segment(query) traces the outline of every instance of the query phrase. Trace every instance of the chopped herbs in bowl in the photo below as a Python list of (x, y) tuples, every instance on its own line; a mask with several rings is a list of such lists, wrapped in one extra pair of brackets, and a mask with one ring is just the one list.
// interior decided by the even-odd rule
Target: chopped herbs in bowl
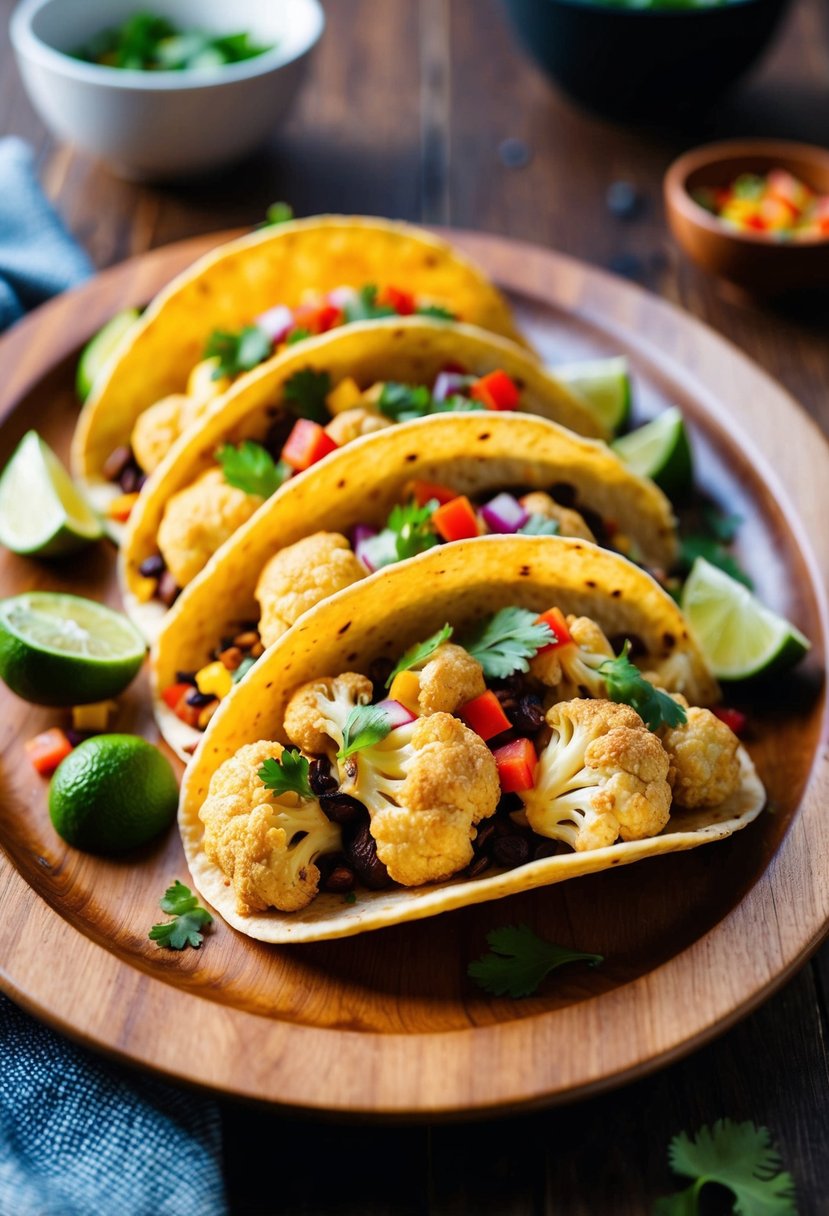
[(106, 27), (75, 50), (74, 57), (100, 66), (143, 71), (170, 71), (211, 69), (248, 60), (273, 49), (273, 45), (260, 45), (246, 31), (221, 35), (205, 30), (182, 30), (166, 18), (147, 12), (137, 12), (120, 25)]

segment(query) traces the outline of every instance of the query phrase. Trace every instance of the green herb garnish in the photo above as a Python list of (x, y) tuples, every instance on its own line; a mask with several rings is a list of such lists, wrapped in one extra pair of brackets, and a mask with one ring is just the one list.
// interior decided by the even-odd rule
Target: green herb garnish
[(284, 384), (284, 398), (296, 415), (323, 425), (330, 419), (326, 404), (326, 399), (331, 390), (331, 379), (328, 371), (318, 371), (310, 367), (295, 372)]
[(292, 792), (309, 799), (313, 797), (309, 781), (309, 760), (295, 748), (283, 750), (280, 758), (267, 758), (258, 771), (259, 778), (267, 788), (279, 796), (287, 792)]
[(526, 523), (518, 530), (520, 534), (529, 535), (558, 535), (560, 531), (560, 526), (558, 521), (554, 519), (549, 519), (539, 514), (531, 514)]
[(733, 1212), (738, 1216), (797, 1216), (795, 1185), (791, 1174), (781, 1170), (782, 1160), (768, 1129), (749, 1122), (737, 1123), (729, 1119), (720, 1119), (712, 1127), (702, 1126), (693, 1138), (683, 1132), (673, 1138), (667, 1151), (672, 1172), (694, 1180), (686, 1190), (657, 1200), (653, 1210), (654, 1216), (701, 1216), (700, 1193), (707, 1183), (716, 1183), (730, 1190), (734, 1197)]
[(438, 305), (425, 305), (416, 309), (416, 315), (420, 316), (448, 321), (453, 321), (457, 318), (450, 310)]
[(583, 961), (594, 967), (603, 961), (603, 956), (576, 951), (556, 945), (539, 937), (527, 925), (499, 927), (486, 935), (490, 951), (468, 966), (467, 975), (487, 992), (496, 996), (509, 996), (516, 999), (532, 995), (551, 971), (567, 963)]
[(267, 209), (264, 223), (260, 226), (265, 227), (278, 225), (289, 221), (294, 218), (294, 211), (290, 204), (283, 201), (278, 201), (271, 204)]
[(188, 888), (177, 879), (172, 886), (168, 888), (160, 902), (160, 906), (163, 911), (174, 916), (174, 920), (154, 925), (149, 932), (149, 938), (156, 942), (158, 946), (181, 950), (188, 945), (196, 949), (202, 944), (203, 935), (200, 931), (213, 922), (213, 918), (207, 910), (199, 905), (197, 897)]
[(218, 36), (205, 31), (195, 30), (183, 31), (162, 17), (138, 12), (118, 26), (106, 28), (94, 35), (82, 46), (73, 52), (74, 57), (103, 66), (142, 71), (174, 71), (220, 67), (256, 57), (273, 47), (256, 44), (246, 32)]
[(208, 339), (204, 352), (205, 358), (218, 358), (218, 363), (212, 374), (212, 379), (219, 379), (225, 376), (232, 378), (259, 365), (272, 354), (273, 345), (269, 336), (256, 325), (244, 327), (240, 332), (214, 330)]
[(337, 755), (338, 759), (343, 760), (356, 752), (372, 746), (386, 738), (391, 730), (391, 720), (385, 709), (375, 705), (357, 705), (350, 711), (343, 729), (343, 744)]
[(529, 662), (541, 648), (555, 641), (555, 635), (547, 624), (538, 620), (538, 613), (516, 607), (508, 607), (499, 611), (475, 631), (462, 645), (481, 665), (486, 678), (505, 678), (518, 671), (525, 672), (529, 671)]
[(355, 298), (347, 303), (344, 308), (344, 315), (346, 323), (397, 316), (396, 310), (391, 306), (377, 303), (378, 288), (370, 284), (360, 288)]
[(399, 560), (410, 558), (438, 544), (438, 538), (431, 524), (432, 515), (439, 505), (437, 499), (431, 499), (420, 508), (414, 501), (407, 504), (396, 505), (389, 515), (386, 527), (394, 535), (396, 552)]
[(302, 327), (297, 327), (289, 332), (285, 340), (285, 344), (289, 346), (304, 340), (312, 336), (309, 329)]
[(642, 676), (639, 670), (629, 659), (630, 641), (626, 641), (620, 656), (604, 661), (597, 670), (604, 680), (608, 699), (614, 702), (628, 704), (638, 713), (650, 730), (655, 731), (663, 726), (674, 727), (684, 724), (687, 720), (686, 710), (665, 692), (657, 688)]
[(225, 480), (228, 484), (245, 492), (268, 498), (278, 489), (291, 474), (291, 468), (283, 461), (276, 462), (266, 448), (251, 440), (245, 440), (238, 445), (224, 444), (216, 453), (216, 459), (220, 466)]
[(710, 504), (705, 504), (701, 514), (701, 526), (698, 532), (690, 533), (681, 537), (679, 563), (683, 575), (687, 575), (698, 557), (703, 558), (752, 590), (753, 582), (726, 547), (733, 541), (743, 520), (739, 515), (722, 512)]
[(385, 688), (389, 689), (393, 681), (397, 675), (422, 663), (432, 655), (437, 649), (451, 638), (454, 629), (447, 623), (439, 630), (423, 641), (415, 644), (405, 651), (386, 681)]
[(241, 661), (238, 667), (232, 673), (232, 682), (235, 684), (239, 682), (256, 663), (256, 659), (247, 654)]
[(413, 386), (394, 382), (385, 382), (378, 403), (378, 408), (380, 412), (397, 421), (408, 421), (432, 413), (433, 401), (429, 388), (422, 385)]

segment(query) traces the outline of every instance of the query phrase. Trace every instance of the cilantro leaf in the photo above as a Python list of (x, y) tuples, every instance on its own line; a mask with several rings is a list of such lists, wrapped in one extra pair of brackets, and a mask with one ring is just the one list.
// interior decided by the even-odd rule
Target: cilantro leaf
[(318, 371), (310, 367), (297, 371), (284, 383), (284, 398), (296, 415), (324, 425), (329, 419), (329, 413), (326, 407), (326, 399), (331, 389), (331, 379), (328, 371)]
[(486, 407), (480, 402), (459, 394), (453, 394), (441, 401), (433, 401), (429, 413), (435, 414), (451, 412), (483, 412)]
[(456, 321), (456, 315), (449, 310), (439, 305), (425, 305), (416, 309), (416, 315), (431, 318), (449, 321)]
[(694, 1179), (690, 1187), (679, 1193), (659, 1199), (654, 1208), (654, 1216), (700, 1216), (699, 1196), (704, 1184), (716, 1183), (732, 1191), (735, 1202), (733, 1210), (736, 1216), (797, 1216), (794, 1181), (790, 1173), (781, 1170), (782, 1161), (767, 1128), (757, 1126), (750, 1122), (737, 1123), (729, 1119), (720, 1119), (712, 1127), (702, 1126), (692, 1139), (685, 1132), (675, 1136), (669, 1147), (669, 1161), (673, 1172)]
[(468, 966), (467, 973), (471, 979), (487, 992), (496, 996), (508, 995), (515, 999), (532, 995), (551, 971), (567, 963), (585, 960), (591, 967), (603, 963), (603, 956), (580, 952), (556, 945), (539, 937), (526, 925), (499, 927), (486, 935), (490, 951)]
[(256, 367), (272, 354), (273, 344), (269, 336), (255, 325), (244, 327), (238, 332), (214, 330), (209, 337), (204, 352), (206, 358), (216, 357), (219, 362), (212, 375), (212, 379), (219, 379), (225, 376), (232, 377)]
[(702, 514), (705, 526), (705, 531), (715, 539), (725, 544), (729, 543), (734, 540), (738, 531), (744, 520), (739, 514), (723, 512), (712, 504), (707, 504), (703, 507)]
[(407, 421), (431, 413), (433, 405), (432, 397), (428, 387), (421, 385), (414, 386), (393, 382), (386, 382), (383, 386), (378, 404), (380, 412), (398, 421)]
[(343, 745), (337, 754), (337, 758), (342, 760), (360, 750), (372, 746), (386, 738), (391, 730), (391, 721), (385, 709), (375, 705), (356, 705), (349, 713), (343, 729)]
[(626, 641), (620, 656), (605, 661), (596, 670), (604, 678), (608, 699), (615, 702), (629, 704), (640, 716), (652, 732), (663, 726), (675, 727), (686, 722), (687, 716), (684, 708), (666, 693), (658, 689), (642, 676), (639, 670), (629, 659), (630, 641)]
[(453, 631), (453, 627), (446, 623), (443, 627), (422, 642), (418, 643), (407, 649), (390, 674), (385, 684), (386, 689), (390, 688), (395, 677), (402, 672), (410, 669), (429, 658), (437, 649), (451, 638)]
[(309, 761), (296, 748), (283, 750), (280, 758), (267, 758), (258, 771), (259, 778), (268, 789), (278, 795), (288, 792), (293, 792), (304, 798), (312, 798), (313, 794), (309, 781)]
[(263, 227), (278, 225), (291, 220), (294, 218), (294, 212), (292, 207), (287, 203), (283, 201), (278, 201), (273, 203), (267, 208), (266, 215)]
[(753, 581), (742, 569), (736, 560), (723, 546), (719, 541), (703, 534), (689, 534), (680, 539), (680, 563), (684, 572), (688, 573), (698, 557), (703, 557), (713, 565), (719, 568), (751, 590), (753, 589)]
[(377, 303), (378, 290), (376, 285), (368, 284), (360, 288), (355, 298), (345, 305), (344, 314), (346, 323), (367, 320), (378, 319), (386, 317), (397, 316), (396, 310), (389, 305), (382, 305)]
[(420, 508), (414, 501), (407, 504), (398, 504), (391, 511), (386, 526), (395, 536), (395, 547), (399, 561), (412, 557), (438, 544), (438, 538), (431, 524), (432, 515), (439, 505), (437, 499), (431, 499)]
[(480, 663), (487, 678), (505, 678), (517, 671), (525, 672), (529, 671), (529, 661), (542, 648), (555, 640), (553, 632), (547, 624), (538, 620), (538, 613), (517, 607), (507, 607), (496, 613), (479, 627), (463, 644), (466, 650)]
[(310, 337), (311, 333), (309, 329), (302, 327), (297, 327), (289, 332), (285, 340), (286, 345), (290, 346), (298, 342), (303, 341)]
[(259, 495), (264, 498), (270, 497), (292, 473), (290, 467), (283, 461), (276, 462), (267, 450), (261, 445), (251, 440), (245, 440), (237, 447), (231, 444), (224, 444), (216, 453), (216, 459), (222, 469), (224, 480), (230, 485), (247, 493)]
[(529, 535), (558, 535), (560, 531), (560, 526), (558, 521), (554, 519), (548, 519), (542, 515), (538, 514), (531, 514), (526, 523), (518, 530), (520, 534)]
[(233, 684), (238, 683), (255, 664), (257, 660), (250, 655), (246, 655), (241, 661), (238, 667), (231, 674)]
[(201, 930), (213, 922), (212, 915), (204, 908), (199, 905), (197, 897), (188, 888), (177, 879), (172, 886), (168, 888), (160, 902), (162, 910), (175, 916), (174, 920), (154, 925), (148, 935), (160, 948), (165, 947), (181, 951), (187, 944), (196, 949), (202, 944), (203, 938)]

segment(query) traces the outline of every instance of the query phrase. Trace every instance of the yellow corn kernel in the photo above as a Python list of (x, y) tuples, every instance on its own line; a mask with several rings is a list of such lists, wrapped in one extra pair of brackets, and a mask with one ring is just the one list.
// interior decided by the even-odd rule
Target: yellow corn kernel
[(231, 382), (227, 376), (212, 378), (219, 365), (218, 356), (198, 362), (191, 372), (187, 384), (187, 395), (199, 404), (206, 403), (226, 391)]
[(396, 674), (389, 691), (390, 699), (395, 700), (403, 705), (411, 712), (416, 715), (420, 714), (419, 702), (420, 678), (416, 672), (409, 670)]
[(137, 501), (139, 496), (138, 492), (118, 495), (108, 503), (106, 511), (107, 517), (118, 522), (125, 522), (129, 519), (131, 512)]
[(360, 404), (369, 408), (378, 405), (383, 393), (385, 386), (385, 382), (377, 382), (361, 393), (360, 398)]
[(72, 728), (79, 731), (106, 731), (111, 715), (117, 706), (115, 701), (108, 700), (103, 702), (73, 707), (72, 712)]
[(327, 407), (334, 416), (360, 404), (362, 400), (362, 393), (354, 378), (346, 377), (327, 396), (326, 401)]
[(139, 603), (147, 603), (151, 601), (156, 592), (158, 585), (158, 580), (154, 578), (140, 576), (133, 587), (133, 591)]
[(196, 673), (196, 682), (198, 689), (202, 694), (215, 696), (221, 699), (229, 694), (233, 686), (232, 673), (218, 660), (209, 664)]

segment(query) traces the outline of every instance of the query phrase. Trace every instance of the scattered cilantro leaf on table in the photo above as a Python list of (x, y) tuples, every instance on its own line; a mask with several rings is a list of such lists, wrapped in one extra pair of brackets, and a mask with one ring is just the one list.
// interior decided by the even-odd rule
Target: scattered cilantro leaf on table
[(415, 644), (405, 651), (403, 655), (388, 677), (385, 686), (388, 690), (397, 675), (404, 671), (408, 670), (429, 658), (437, 649), (451, 638), (454, 629), (448, 623), (422, 642)]
[(607, 695), (609, 700), (631, 706), (642, 718), (646, 726), (653, 732), (663, 726), (674, 727), (686, 722), (687, 716), (684, 708), (665, 692), (657, 688), (642, 676), (639, 670), (629, 659), (630, 642), (626, 641), (620, 655), (614, 659), (608, 659), (599, 666), (598, 671), (605, 681)]
[(245, 327), (238, 332), (214, 330), (209, 337), (204, 350), (205, 358), (218, 358), (218, 364), (212, 374), (212, 379), (219, 379), (225, 376), (234, 377), (242, 372), (252, 370), (272, 354), (273, 344), (269, 336), (255, 325)]
[(485, 676), (489, 678), (505, 678), (518, 671), (525, 672), (529, 671), (529, 662), (540, 649), (556, 640), (553, 632), (547, 624), (538, 620), (538, 613), (517, 607), (507, 607), (497, 612), (463, 641), (464, 648), (481, 664)]
[(284, 399), (290, 405), (292, 412), (298, 416), (324, 425), (330, 419), (326, 406), (326, 399), (331, 390), (331, 379), (328, 371), (319, 371), (309, 367), (295, 372), (284, 384)]
[(202, 930), (212, 923), (213, 918), (207, 910), (199, 905), (197, 897), (177, 879), (172, 886), (168, 888), (160, 902), (163, 911), (174, 916), (174, 920), (154, 925), (149, 932), (149, 937), (161, 948), (166, 947), (180, 951), (188, 945), (194, 948), (199, 948), (203, 940)]
[(216, 458), (221, 468), (225, 481), (230, 485), (247, 493), (259, 495), (264, 498), (270, 497), (293, 472), (285, 462), (276, 462), (266, 448), (251, 440), (245, 440), (237, 446), (225, 443), (216, 453)]
[(280, 758), (267, 758), (259, 769), (258, 775), (266, 788), (279, 795), (289, 792), (293, 792), (304, 798), (312, 798), (313, 794), (309, 783), (309, 761), (296, 749), (284, 749)]
[(729, 1119), (720, 1119), (712, 1127), (702, 1126), (693, 1138), (683, 1132), (673, 1138), (667, 1151), (672, 1172), (694, 1180), (686, 1190), (658, 1199), (653, 1210), (653, 1216), (700, 1216), (700, 1192), (707, 1183), (716, 1183), (729, 1189), (734, 1197), (733, 1216), (797, 1216), (794, 1181), (790, 1173), (781, 1170), (782, 1162), (768, 1129), (749, 1122), (737, 1123)]
[(343, 746), (337, 754), (338, 759), (345, 759), (354, 753), (374, 745), (387, 737), (391, 730), (391, 722), (387, 711), (376, 705), (357, 705), (349, 713), (343, 729)]
[(604, 956), (580, 952), (556, 945), (539, 937), (526, 925), (502, 927), (491, 931), (486, 938), (491, 951), (470, 964), (466, 972), (471, 979), (487, 992), (496, 996), (509, 996), (516, 999), (532, 995), (551, 971), (567, 963), (583, 961), (594, 967), (602, 962)]

